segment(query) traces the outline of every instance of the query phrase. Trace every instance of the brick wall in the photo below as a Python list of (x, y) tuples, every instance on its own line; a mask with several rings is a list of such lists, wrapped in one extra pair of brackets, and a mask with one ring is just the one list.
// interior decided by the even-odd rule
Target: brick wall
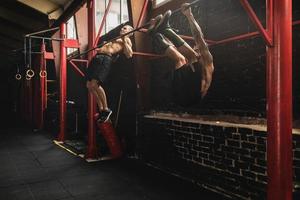
[[(267, 180), (266, 169), (266, 133), (263, 127), (248, 125), (242, 125), (226, 123), (225, 124), (212, 122), (170, 117), (157, 117), (149, 115), (138, 119), (138, 154), (140, 158), (146, 162), (168, 171), (179, 175), (194, 182), (200, 186), (233, 198), (240, 199), (266, 199), (266, 184)], [(294, 180), (300, 182), (300, 134), (293, 134), (294, 170)]]

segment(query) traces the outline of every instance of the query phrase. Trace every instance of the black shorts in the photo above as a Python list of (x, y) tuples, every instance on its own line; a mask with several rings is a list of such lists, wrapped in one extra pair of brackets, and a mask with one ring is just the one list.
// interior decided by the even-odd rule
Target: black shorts
[(103, 83), (106, 79), (110, 71), (112, 63), (112, 58), (110, 55), (102, 54), (96, 54), (91, 61), (87, 70), (86, 77), (87, 80), (90, 81), (93, 79), (97, 80), (99, 83)]

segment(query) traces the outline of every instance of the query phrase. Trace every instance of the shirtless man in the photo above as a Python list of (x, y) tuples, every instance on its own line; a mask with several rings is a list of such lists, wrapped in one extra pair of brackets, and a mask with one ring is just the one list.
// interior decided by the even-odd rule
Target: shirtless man
[(175, 62), (175, 77), (177, 73), (180, 78), (180, 71), (179, 69), (185, 66), (190, 66), (193, 70), (193, 63), (198, 62), (201, 66), (202, 71), (201, 84), (201, 96), (202, 98), (206, 95), (209, 88), (212, 80), (212, 76), (214, 69), (213, 62), (213, 58), (204, 39), (202, 31), (200, 27), (194, 18), (189, 4), (186, 3), (181, 6), (181, 10), (183, 14), (187, 17), (193, 35), (195, 39), (195, 50), (190, 47), (183, 39), (174, 32), (169, 24), (169, 19), (171, 15), (171, 10), (167, 11), (164, 15), (160, 15), (150, 20), (150, 25), (148, 29), (148, 33), (152, 36), (154, 49), (157, 53), (164, 54)]
[[(124, 53), (127, 58), (131, 58), (133, 53), (132, 48), (132, 44), (130, 38), (128, 38), (132, 35), (126, 35), (114, 41), (113, 41), (106, 44), (101, 47), (96, 49), (97, 53), (91, 62), (87, 70), (87, 81), (86, 85), (89, 92), (95, 96), (99, 111), (99, 115), (98, 122), (104, 122), (108, 121), (110, 116), (112, 112), (108, 107), (106, 95), (105, 91), (103, 88), (103, 84), (107, 77), (109, 73), (112, 63), (112, 56), (120, 53)], [(132, 26), (126, 25), (120, 29), (120, 35), (124, 35), (124, 34), (133, 30)]]

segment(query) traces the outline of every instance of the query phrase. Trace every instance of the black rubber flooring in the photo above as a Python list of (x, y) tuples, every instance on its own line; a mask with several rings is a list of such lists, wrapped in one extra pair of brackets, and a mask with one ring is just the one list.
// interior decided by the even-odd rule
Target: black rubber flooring
[(7, 200), (99, 200), (187, 200), (200, 199), (217, 200), (224, 199), (223, 197), (205, 190), (202, 190), (188, 182), (166, 174), (143, 164), (139, 160), (127, 159), (89, 163), (82, 159), (71, 154), (57, 146), (52, 142), (52, 138), (50, 134), (45, 132), (34, 132), (24, 129), (7, 129), (5, 130), (0, 130), (0, 200)]

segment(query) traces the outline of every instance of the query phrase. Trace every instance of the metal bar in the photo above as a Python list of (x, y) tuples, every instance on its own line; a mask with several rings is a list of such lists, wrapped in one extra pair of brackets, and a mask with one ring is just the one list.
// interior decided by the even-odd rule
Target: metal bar
[(80, 59), (72, 59), (69, 61), (82, 62), (86, 63), (87, 66), (89, 61), (88, 60)]
[(133, 52), (133, 55), (143, 56), (150, 57), (158, 57), (156, 58), (166, 57), (163, 55), (153, 54), (151, 53), (137, 52)]
[(58, 27), (54, 27), (56, 28), (52, 28), (40, 31), (27, 34), (24, 36), (26, 37), (38, 34), (47, 32), (57, 30), (60, 28)]
[(53, 41), (51, 40), (56, 41), (64, 41), (64, 39), (60, 38), (53, 38), (38, 36), (26, 36), (29, 38), (41, 39), (46, 40), (50, 40)]
[(78, 67), (72, 60), (68, 62), (70, 62), (70, 63), (73, 67), (78, 74), (79, 72), (79, 75), (82, 75), (80, 76), (85, 77), (85, 75)]
[(121, 89), (119, 97), (117, 110), (115, 122), (114, 127), (116, 130), (118, 123), (119, 117), (122, 100), (123, 92)]
[(100, 45), (92, 48), (90, 48), (86, 51), (84, 52), (70, 57), (69, 59), (74, 59), (72, 58), (78, 57), (82, 55), (84, 55), (96, 49), (97, 48), (99, 48), (108, 43), (116, 40), (127, 35), (129, 35), (146, 27), (150, 25), (151, 24), (147, 23), (143, 25), (142, 26), (135, 29), (124, 34), (111, 39)]
[(45, 50), (44, 54), (44, 58), (47, 60), (54, 60), (54, 53), (52, 52), (46, 52)]
[[(66, 122), (66, 78), (67, 80), (66, 73), (67, 57), (65, 43), (63, 40), (60, 44), (60, 95), (59, 99), (60, 105), (60, 131), (58, 137), (58, 141), (64, 142), (63, 141), (65, 140)], [(66, 24), (64, 23), (62, 23), (60, 27), (60, 37), (62, 38), (66, 38)]]
[[(197, 3), (197, 2), (201, 0), (196, 0), (192, 2), (191, 2), (189, 6), (190, 7)], [(172, 11), (172, 13), (176, 13), (180, 11), (181, 11), (181, 7), (179, 8), (178, 8)]]
[[(96, 129), (94, 119), (95, 111), (96, 107), (93, 95), (89, 92), (88, 95), (88, 143), (87, 150), (85, 154), (85, 158), (88, 159), (94, 159), (98, 157), (98, 153), (96, 145), (96, 135), (95, 137)], [(95, 39), (95, 14), (94, 16), (95, 10), (95, 0), (92, 0), (88, 1), (88, 47), (91, 48), (93, 47)], [(89, 53), (91, 54), (88, 54), (88, 59), (90, 62), (93, 57), (93, 53)]]
[(68, 48), (79, 48), (80, 47), (79, 42), (77, 39), (66, 39), (65, 42), (65, 46)]
[(43, 54), (43, 52), (31, 52), (31, 54)]
[(96, 37), (94, 42), (93, 47), (96, 47), (98, 44), (99, 40), (101, 36), (101, 33), (103, 29), (104, 25), (106, 21), (106, 18), (110, 9), (112, 2), (112, 0), (109, 0), (109, 1), (108, 5), (106, 9), (100, 25), (97, 36)]
[[(268, 61), (267, 70), (267, 144), (267, 172), (268, 176), (267, 195), (267, 200), (292, 200), (292, 195), (293, 181), (292, 176), (293, 172), (292, 163), (292, 0), (276, 0), (272, 1), (268, 1), (270, 10), (268, 14), (274, 14), (273, 24), (268, 24), (268, 28), (274, 29), (274, 47), (269, 47), (267, 54)], [(275, 9), (271, 11), (271, 2)]]
[(299, 25), (300, 24), (300, 20), (296, 20), (298, 21), (295, 21), (291, 24), (294, 25)]
[(228, 38), (218, 41), (217, 41), (211, 45), (217, 45), (227, 43), (232, 41), (236, 41), (240, 40), (254, 37), (257, 37), (261, 34), (257, 31), (255, 32), (253, 32), (240, 35), (236, 36), (235, 36)]
[[(40, 108), (39, 119), (38, 129), (42, 129), (44, 125), (44, 114), (46, 103), (45, 83), (45, 76), (40, 76)], [(46, 60), (43, 53), (41, 56), (40, 61), (40, 71), (45, 70), (46, 66)], [(45, 43), (42, 43), (41, 48), (41, 52), (45, 52), (46, 50), (46, 48)]]
[(273, 44), (272, 38), (270, 38), (270, 37), (262, 25), (260, 21), (256, 15), (248, 1), (249, 0), (240, 0), (241, 3), (244, 8), (248, 14), (251, 20), (257, 28), (260, 33), (262, 36), (264, 40), (268, 46), (272, 46)]
[[(188, 40), (194, 41), (194, 37), (190, 36), (182, 35), (178, 35), (182, 38)], [(207, 39), (205, 39), (206, 42), (210, 44), (212, 44), (216, 43), (216, 41)], [(137, 31), (144, 33), (145, 33), (149, 30), (147, 29), (143, 28)]]
[(144, 18), (146, 11), (149, 1), (150, 0), (144, 0), (144, 3), (139, 17), (136, 27), (140, 27), (141, 23), (142, 23), (142, 21)]

